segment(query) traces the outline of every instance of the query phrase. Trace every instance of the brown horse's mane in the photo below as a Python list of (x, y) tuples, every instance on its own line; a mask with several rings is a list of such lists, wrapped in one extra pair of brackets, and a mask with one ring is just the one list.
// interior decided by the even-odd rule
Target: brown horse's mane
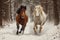
[(16, 12), (18, 15), (21, 11), (23, 7), (26, 11), (26, 6), (22, 5), (21, 4), (20, 8), (18, 8), (18, 10)]

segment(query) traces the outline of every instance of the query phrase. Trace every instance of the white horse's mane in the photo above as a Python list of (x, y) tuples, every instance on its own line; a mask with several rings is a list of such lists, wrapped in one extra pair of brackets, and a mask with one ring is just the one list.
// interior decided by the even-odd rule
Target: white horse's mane
[(36, 5), (35, 8), (39, 7), (40, 15), (43, 15), (45, 18), (46, 14), (44, 11), (42, 6), (40, 5)]

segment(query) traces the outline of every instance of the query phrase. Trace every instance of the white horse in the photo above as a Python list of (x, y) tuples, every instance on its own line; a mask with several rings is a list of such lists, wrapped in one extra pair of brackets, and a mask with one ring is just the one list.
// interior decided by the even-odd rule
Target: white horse
[(42, 27), (46, 21), (47, 17), (47, 16), (43, 10), (42, 6), (41, 5), (37, 5), (37, 7), (36, 5), (33, 12), (34, 24), (34, 28), (33, 28), (36, 35), (38, 33), (36, 32), (38, 27), (36, 26), (39, 25), (40, 25), (39, 32), (39, 34), (42, 30)]

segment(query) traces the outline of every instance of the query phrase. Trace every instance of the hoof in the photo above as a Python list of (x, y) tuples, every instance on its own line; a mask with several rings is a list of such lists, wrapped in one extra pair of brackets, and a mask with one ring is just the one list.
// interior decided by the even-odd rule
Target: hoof
[(38, 32), (41, 33), (41, 31)]
[(21, 32), (22, 31), (18, 32), (21, 33)]
[(18, 35), (18, 33), (15, 34)]
[(41, 30), (38, 32), (41, 33), (43, 31)]
[(34, 34), (37, 35), (37, 33)]
[(16, 35), (18, 35), (18, 32), (16, 32)]

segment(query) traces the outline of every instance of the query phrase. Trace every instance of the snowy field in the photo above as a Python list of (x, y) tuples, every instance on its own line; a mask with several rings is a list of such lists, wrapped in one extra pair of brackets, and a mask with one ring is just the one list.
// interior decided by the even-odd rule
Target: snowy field
[(60, 25), (56, 26), (52, 24), (54, 23), (46, 21), (45, 25), (43, 25), (43, 29), (41, 33), (38, 33), (38, 35), (35, 35), (33, 29), (34, 23), (32, 22), (30, 22), (30, 18), (27, 24), (23, 35), (22, 34), (16, 35), (16, 22), (11, 23), (11, 24), (4, 26), (4, 28), (0, 28), (0, 40), (60, 40), (60, 30), (59, 32), (60, 28)]

